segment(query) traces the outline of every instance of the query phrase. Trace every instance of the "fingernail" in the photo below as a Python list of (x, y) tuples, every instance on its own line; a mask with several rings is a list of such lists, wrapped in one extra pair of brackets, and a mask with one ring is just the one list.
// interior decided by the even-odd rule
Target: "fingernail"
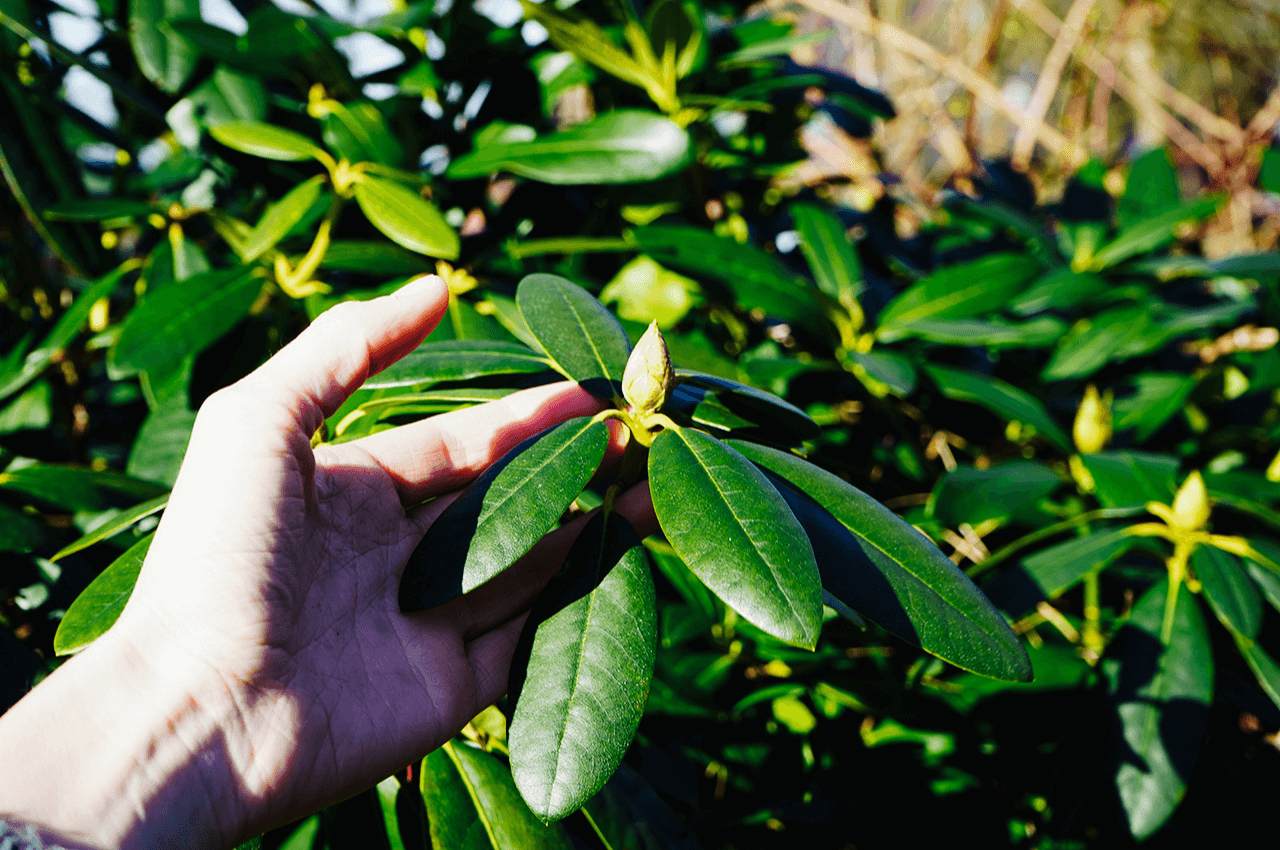
[(413, 279), (396, 291), (396, 295), (404, 297), (410, 297), (418, 299), (435, 298), (440, 297), (448, 291), (444, 281), (439, 275), (429, 274)]

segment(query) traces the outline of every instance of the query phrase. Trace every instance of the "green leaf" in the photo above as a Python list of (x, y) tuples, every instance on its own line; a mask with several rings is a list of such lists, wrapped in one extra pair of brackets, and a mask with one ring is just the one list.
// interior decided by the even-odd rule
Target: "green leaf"
[(1112, 406), (1115, 431), (1134, 429), (1134, 440), (1140, 443), (1145, 441), (1182, 409), (1197, 384), (1195, 376), (1172, 373), (1144, 373), (1131, 377), (1125, 385), (1132, 388), (1131, 394), (1122, 389)]
[(566, 279), (548, 274), (534, 274), (524, 278), (517, 289), (516, 302), (531, 333), (553, 362), (553, 366), (568, 378), (577, 381), (594, 394), (603, 398), (611, 398), (620, 384), (631, 348), (629, 339), (615, 317), (588, 292)]
[(824, 208), (812, 204), (796, 203), (790, 209), (797, 230), (801, 238), (801, 248), (820, 290), (835, 298), (856, 299), (862, 289), (862, 276), (861, 265), (840, 219)]
[(1136, 255), (1154, 250), (1172, 241), (1178, 226), (1187, 221), (1195, 221), (1213, 214), (1221, 203), (1221, 198), (1205, 197), (1187, 203), (1179, 207), (1133, 223), (1121, 229), (1113, 240), (1093, 254), (1090, 265), (1094, 269), (1104, 269)]
[(201, 273), (177, 285), (171, 285), (151, 294), (129, 314), (108, 357), (108, 371), (115, 380), (137, 372), (157, 368), (204, 349), (236, 325), (247, 313), (261, 290), (262, 282), (248, 267)]
[(1280, 252), (1270, 252), (1266, 253), (1237, 255), (1216, 260), (1211, 263), (1211, 271), (1219, 275), (1246, 278), (1264, 278), (1280, 276)]
[[(516, 784), (532, 811), (546, 822), (571, 814), (601, 789), (623, 758), (639, 725), (653, 670), (657, 638), (655, 589), (641, 540), (620, 515), (599, 513), (587, 524), (570, 552), (561, 576), (540, 595), (524, 631), (533, 635), (523, 680), (507, 690), (514, 711), (509, 733), (512, 773)], [(520, 667), (513, 661), (513, 679)]]
[(1023, 316), (1048, 310), (1062, 310), (1076, 307), (1099, 295), (1107, 292), (1113, 286), (1106, 279), (1096, 274), (1079, 272), (1063, 267), (1049, 272), (1011, 300), (1007, 307), (1013, 312)]
[(114, 516), (89, 531), (79, 539), (61, 549), (49, 559), (56, 561), (68, 555), (82, 550), (96, 543), (107, 539), (127, 529), (142, 519), (164, 509), (169, 499), (169, 494), (167, 493), (139, 504)]
[(992, 320), (972, 319), (929, 319), (916, 321), (902, 331), (902, 336), (915, 336), (931, 342), (949, 345), (970, 346), (983, 346), (991, 348), (1012, 347), (1037, 348), (1051, 346), (1061, 338), (1066, 330), (1066, 323), (1054, 317), (1043, 316), (1026, 322), (1014, 323), (999, 319)]
[(434, 267), (421, 255), (381, 241), (359, 241), (352, 240), (332, 242), (320, 264), (321, 268), (385, 277), (416, 275), (431, 271)]
[(1032, 671), (1021, 642), (982, 593), (931, 541), (875, 500), (839, 478), (791, 454), (761, 446), (730, 441), (737, 450), (786, 482), (780, 489), (807, 532), (815, 552), (824, 588), (840, 601), (913, 644), (966, 670), (1009, 681), (1027, 681)]
[(1171, 162), (1168, 150), (1162, 146), (1148, 151), (1133, 161), (1127, 179), (1124, 192), (1120, 197), (1117, 207), (1118, 216), (1125, 221), (1136, 221), (1177, 208), (1182, 202), (1177, 172)]
[(1237, 633), (1232, 633), (1241, 654), (1252, 671), (1263, 690), (1278, 707), (1280, 707), (1280, 667), (1275, 660), (1251, 639)]
[(186, 398), (182, 397), (152, 411), (143, 422), (131, 449), (126, 469), (127, 474), (141, 480), (152, 481), (167, 487), (173, 486), (186, 451), (196, 419), (196, 414), (186, 407)]
[(253, 156), (280, 161), (300, 161), (315, 158), (320, 149), (307, 137), (290, 130), (266, 123), (250, 121), (232, 121), (209, 127), (209, 134), (223, 145)]
[(1176, 597), (1171, 638), (1167, 644), (1160, 639), (1169, 587), (1164, 579), (1149, 590), (1134, 607), (1128, 623), (1113, 642), (1100, 666), (1122, 735), (1114, 751), (1120, 756), (1114, 779), (1132, 834), (1141, 841), (1163, 826), (1184, 795), (1204, 733), (1213, 691), (1213, 659), (1207, 628), (1194, 597), (1182, 586)]
[(28, 497), (33, 501), (72, 511), (97, 511), (108, 507), (108, 493), (134, 498), (152, 498), (164, 489), (153, 484), (113, 472), (92, 470), (80, 467), (46, 464), (34, 464), (17, 469), (10, 469), (0, 473), (0, 488)]
[(32, 430), (42, 430), (48, 428), (52, 421), (53, 390), (48, 381), (37, 381), (0, 410), (0, 435), (11, 434), (19, 431)]
[(144, 217), (158, 210), (149, 203), (122, 198), (105, 198), (103, 199), (81, 199), (57, 202), (45, 208), (41, 213), (47, 220), (85, 222)]
[(801, 439), (813, 439), (819, 435), (819, 427), (805, 412), (773, 394), (739, 382), (703, 373), (680, 369), (676, 372), (681, 380), (681, 385), (707, 389), (714, 393), (715, 400), (733, 413), (751, 422), (762, 424), (775, 424), (789, 437)]
[(508, 769), (497, 758), (461, 741), (452, 741), (426, 757), (422, 766), (421, 791), (426, 804), (432, 846), (452, 850), (572, 850), (573, 844), (560, 824), (543, 825), (521, 799)]
[(59, 655), (66, 655), (83, 649), (107, 631), (119, 617), (132, 592), (154, 533), (141, 539), (122, 554), (85, 588), (67, 610), (54, 636), (54, 650)]
[(1071, 442), (1041, 402), (1019, 388), (993, 377), (975, 372), (927, 364), (923, 369), (937, 385), (944, 396), (954, 400), (967, 401), (980, 405), (1003, 419), (1020, 422), (1033, 427), (1056, 447), (1065, 452), (1071, 451)]
[(1095, 483), (1095, 495), (1104, 507), (1123, 507), (1133, 505), (1143, 505), (1150, 501), (1170, 502), (1174, 491), (1174, 481), (1179, 465), (1177, 458), (1165, 455), (1131, 451), (1111, 451), (1080, 456)]
[(916, 283), (889, 302), (880, 313), (877, 322), (877, 337), (884, 342), (900, 338), (913, 323), (924, 320), (962, 318), (1003, 308), (1007, 302), (1044, 268), (1033, 258), (1018, 254), (995, 254), (975, 261), (945, 267)]
[(289, 233), (320, 200), (327, 178), (323, 175), (317, 175), (292, 188), (282, 199), (267, 210), (246, 239), (241, 252), (241, 261), (247, 263), (255, 259), (274, 246)]
[(1085, 377), (1095, 372), (1111, 360), (1119, 357), (1124, 349), (1144, 340), (1149, 333), (1152, 324), (1151, 311), (1144, 305), (1125, 305), (1105, 311), (1091, 318), (1077, 322), (1053, 354), (1040, 375), (1041, 381), (1049, 381)]
[(899, 354), (885, 351), (858, 352), (851, 351), (846, 354), (855, 364), (865, 370), (867, 376), (886, 385), (893, 391), (902, 396), (908, 395), (915, 389), (918, 379), (916, 369), (911, 360)]
[(280, 846), (279, 850), (313, 850), (320, 827), (320, 815), (313, 815), (302, 822), (285, 840)]
[(494, 143), (457, 158), (449, 166), (447, 175), (455, 180), (483, 177), (503, 170), (546, 183), (565, 185), (590, 184), (621, 184), (653, 181), (681, 171), (693, 161), (694, 148), (687, 131), (661, 115), (643, 110), (619, 109), (567, 129), (529, 141)]
[(1090, 572), (1103, 570), (1132, 547), (1138, 539), (1128, 534), (1126, 529), (1107, 529), (1042, 549), (1022, 559), (1020, 566), (1042, 590), (1047, 599), (1053, 599), (1068, 589)]
[(460, 250), (460, 237), (447, 223), (434, 205), (400, 183), (364, 174), (355, 187), (355, 197), (361, 209), (370, 222), (393, 241), (407, 249), (430, 256), (451, 260), (458, 258)]
[(1251, 577), (1270, 603), (1273, 608), (1280, 612), (1280, 576), (1250, 560), (1248, 564), (1248, 572)]
[(0, 504), (0, 552), (28, 552), (43, 542), (44, 538), (43, 526), (32, 518), (3, 504)]
[(1221, 623), (1230, 630), (1252, 640), (1256, 639), (1262, 623), (1263, 607), (1261, 595), (1236, 556), (1208, 545), (1201, 545), (1193, 552), (1190, 563), (1196, 577), (1201, 583), (1203, 596)]
[(138, 66), (144, 76), (162, 90), (171, 94), (180, 90), (195, 68), (197, 55), (188, 41), (175, 32), (160, 28), (165, 19), (200, 17), (200, 0), (132, 0), (129, 4), (129, 37)]
[(551, 365), (546, 358), (517, 343), (486, 340), (444, 340), (424, 343), (412, 352), (377, 375), (368, 379), (363, 386), (367, 388), (395, 387), (463, 380), (500, 375), (532, 374), (550, 371)]
[(653, 442), (648, 462), (650, 486), (655, 512), (665, 536), (683, 560), (705, 585), (748, 621), (785, 643), (808, 648), (815, 647), (821, 624), (821, 586), (812, 548), (799, 523), (773, 485), (739, 453), (708, 435), (688, 428), (662, 431)]
[(984, 469), (966, 466), (957, 467), (940, 478), (930, 498), (929, 514), (944, 526), (955, 527), (962, 523), (976, 525), (986, 520), (1009, 518), (1053, 492), (1062, 482), (1057, 473), (1042, 464), (1031, 461), (1015, 460), (994, 465)]
[(607, 425), (581, 417), (566, 422), (516, 446), (465, 488), (437, 519), (411, 555), (402, 578), (399, 597), (402, 611), (409, 612), (431, 608), (483, 584), (525, 554), (558, 520), (594, 474), (604, 456), (609, 436)]
[(661, 330), (669, 330), (685, 317), (699, 299), (699, 288), (696, 281), (664, 268), (652, 259), (642, 255), (627, 263), (602, 290), (599, 300), (603, 303), (617, 302), (618, 315), (622, 319), (646, 324), (656, 320)]
[(643, 252), (650, 255), (663, 264), (699, 278), (713, 280), (726, 287), (737, 305), (816, 330), (825, 329), (824, 313), (812, 286), (789, 269), (775, 256), (754, 245), (740, 244), (731, 238), (722, 237), (698, 228), (681, 226), (652, 225), (634, 229), (631, 234)]

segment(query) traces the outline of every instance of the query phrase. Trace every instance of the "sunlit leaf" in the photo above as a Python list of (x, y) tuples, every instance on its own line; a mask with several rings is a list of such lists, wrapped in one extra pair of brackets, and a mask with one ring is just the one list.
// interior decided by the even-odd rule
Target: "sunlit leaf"
[(569, 281), (553, 275), (535, 274), (522, 279), (517, 291), (517, 304), (530, 332), (551, 359), (555, 368), (567, 377), (581, 383), (594, 394), (607, 398), (615, 393), (614, 384), (620, 384), (631, 348), (629, 340), (614, 316), (585, 290)]
[(54, 637), (54, 649), (61, 656), (83, 649), (107, 631), (119, 617), (132, 592), (154, 534), (141, 539), (113, 562), (80, 594), (67, 610)]
[(355, 197), (361, 209), (372, 224), (396, 243), (410, 250), (430, 256), (451, 260), (457, 258), (460, 250), (460, 237), (448, 224), (435, 206), (401, 184), (390, 180), (375, 177), (365, 174), (355, 186)]

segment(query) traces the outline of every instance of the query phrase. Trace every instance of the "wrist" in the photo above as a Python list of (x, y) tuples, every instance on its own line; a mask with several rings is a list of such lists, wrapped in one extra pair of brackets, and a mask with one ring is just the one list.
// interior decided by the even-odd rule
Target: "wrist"
[(7, 754), (0, 768), (0, 813), (45, 826), (86, 845), (104, 847), (227, 846), (239, 836), (243, 822), (225, 729), (235, 729), (235, 700), (220, 683), (198, 682), (189, 662), (165, 664), (162, 652), (139, 652), (136, 644), (114, 630), (63, 665), (0, 719), (0, 752)]

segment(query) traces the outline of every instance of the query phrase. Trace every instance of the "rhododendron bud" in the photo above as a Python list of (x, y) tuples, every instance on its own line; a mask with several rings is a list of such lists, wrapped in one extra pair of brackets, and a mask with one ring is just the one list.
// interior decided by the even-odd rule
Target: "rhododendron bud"
[(1178, 526), (1185, 530), (1193, 530), (1201, 528), (1208, 520), (1210, 515), (1210, 508), (1204, 481), (1199, 471), (1193, 471), (1187, 478), (1176, 493), (1173, 504), (1173, 517)]
[(1106, 401), (1101, 398), (1095, 386), (1091, 383), (1087, 388), (1078, 409), (1073, 428), (1073, 435), (1077, 450), (1082, 454), (1091, 454), (1101, 451), (1107, 444), (1112, 436), (1113, 426), (1112, 414)]
[(636, 345), (629, 358), (624, 371), (623, 382), (623, 395), (636, 413), (642, 415), (660, 411), (675, 385), (675, 374), (665, 342), (655, 320), (651, 324)]

